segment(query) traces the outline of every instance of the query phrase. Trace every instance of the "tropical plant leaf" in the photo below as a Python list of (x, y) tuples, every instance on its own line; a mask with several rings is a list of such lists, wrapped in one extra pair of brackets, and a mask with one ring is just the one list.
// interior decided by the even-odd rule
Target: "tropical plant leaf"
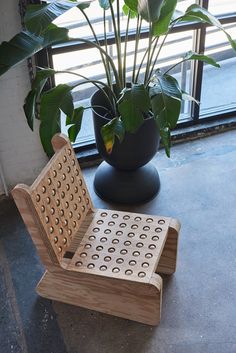
[(53, 153), (53, 149), (51, 145), (51, 140), (55, 133), (60, 131), (60, 108), (68, 116), (72, 116), (73, 112), (73, 102), (71, 92), (70, 92), (74, 87), (64, 84), (60, 84), (54, 88), (42, 94), (40, 106), (40, 118), (41, 122), (40, 127), (40, 136), (43, 147), (47, 155), (51, 156)]
[(54, 75), (55, 71), (52, 69), (43, 69), (39, 71), (37, 71), (32, 87), (31, 91), (30, 91), (25, 99), (25, 103), (23, 107), (27, 120), (29, 126), (30, 126), (31, 130), (33, 130), (34, 125), (34, 121), (36, 117), (35, 114), (36, 107), (36, 103), (37, 99), (46, 83), (48, 78)]
[(137, 12), (136, 12), (132, 10), (125, 4), (124, 4), (122, 8), (123, 12), (126, 16), (130, 13), (130, 18), (132, 18), (132, 19), (137, 17)]
[(153, 35), (158, 36), (159, 36), (166, 33), (168, 31), (170, 23), (173, 17), (177, 3), (177, 0), (164, 0), (164, 2), (161, 8), (159, 19), (154, 23), (153, 28)]
[(224, 29), (219, 20), (205, 9), (196, 4), (194, 4), (187, 8), (187, 9), (185, 13), (182, 17), (179, 18), (177, 22), (187, 21), (198, 22), (208, 23), (209, 24), (215, 26), (224, 32), (228, 39), (230, 43), (232, 48), (236, 51), (236, 43), (232, 38)]
[(191, 60), (197, 60), (202, 61), (218, 68), (220, 68), (220, 65), (212, 58), (208, 56), (201, 54), (196, 53), (191, 51), (188, 51), (183, 58), (184, 61)]
[(180, 114), (182, 94), (177, 81), (175, 78), (167, 74), (161, 74), (159, 71), (153, 79), (153, 87), (151, 87), (149, 92), (151, 99), (152, 110), (156, 120), (157, 120), (160, 128), (165, 128), (167, 127), (171, 129), (175, 127), (178, 120)]
[(197, 104), (199, 105), (201, 103), (197, 100), (192, 96), (186, 92), (184, 91), (182, 91), (182, 99), (188, 101), (193, 101)]
[(148, 92), (145, 88), (143, 84), (133, 84), (131, 88), (125, 88), (122, 93), (122, 95), (118, 102), (118, 109), (121, 115), (122, 120), (126, 131), (133, 133), (137, 131), (137, 130), (142, 124), (144, 119), (143, 114), (148, 112), (150, 109), (151, 103), (150, 105), (150, 100)]
[(146, 20), (148, 22), (155, 23), (159, 18), (162, 5), (164, 0), (139, 0), (138, 3), (138, 12), (142, 18)]
[(117, 118), (113, 118), (110, 122), (103, 126), (101, 130), (101, 134), (103, 139), (106, 150), (109, 154), (112, 152), (113, 146), (115, 142), (115, 137), (117, 137), (121, 143), (123, 139), (125, 134), (125, 130), (122, 122), (119, 118), (115, 117)]
[(138, 14), (138, 0), (124, 0), (126, 6), (132, 11), (137, 14)]
[[(110, 8), (110, 4), (109, 0), (99, 0), (99, 3), (100, 7), (104, 9), (104, 10), (108, 10)], [(115, 2), (113, 1), (115, 0), (111, 0), (111, 3)]]
[(76, 139), (79, 132), (80, 132), (82, 121), (84, 111), (84, 107), (82, 107), (82, 106), (75, 109), (74, 109), (73, 113), (72, 118), (66, 117), (68, 118), (66, 124), (67, 122), (67, 126), (70, 121), (70, 124), (72, 124), (72, 126), (70, 126), (68, 130), (68, 134), (70, 141), (75, 142)]
[(91, 1), (74, 1), (58, 0), (60, 1), (55, 1), (48, 4), (36, 4), (28, 5), (27, 8), (26, 13), (24, 17), (24, 23), (27, 30), (33, 33), (37, 34), (41, 34), (48, 26), (51, 22), (72, 8), (77, 7), (84, 9), (84, 8), (89, 7)]
[(160, 133), (161, 141), (165, 149), (165, 152), (168, 158), (170, 158), (171, 139), (171, 135), (170, 130), (167, 126), (166, 128), (160, 128)]
[(68, 40), (68, 30), (64, 28), (60, 28), (55, 25), (51, 24), (44, 34), (44, 37), (35, 35), (27, 31), (23, 31), (18, 34), (12, 38), (9, 42), (2, 42), (0, 46), (0, 76), (7, 71), (12, 67), (44, 48), (55, 43)]

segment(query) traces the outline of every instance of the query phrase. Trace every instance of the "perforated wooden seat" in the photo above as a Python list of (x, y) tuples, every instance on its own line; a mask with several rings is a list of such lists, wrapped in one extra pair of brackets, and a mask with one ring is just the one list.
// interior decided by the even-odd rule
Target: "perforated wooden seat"
[(30, 187), (20, 184), (15, 187), (12, 192), (15, 201), (36, 246), (40, 257), (47, 270), (37, 287), (38, 293), (45, 297), (85, 307), (150, 324), (156, 324), (160, 321), (162, 286), (162, 279), (156, 272), (170, 274), (175, 272), (179, 222), (171, 218), (117, 211), (98, 209), (94, 209), (78, 163), (69, 141), (63, 134), (57, 134), (52, 141), (55, 154), (36, 180)]

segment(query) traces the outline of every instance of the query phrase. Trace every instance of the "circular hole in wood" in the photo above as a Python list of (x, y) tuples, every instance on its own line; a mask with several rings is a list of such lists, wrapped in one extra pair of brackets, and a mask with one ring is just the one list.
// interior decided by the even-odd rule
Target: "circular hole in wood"
[(65, 245), (67, 242), (67, 238), (63, 238), (63, 244)]
[(133, 229), (137, 229), (138, 227), (138, 225), (134, 224), (130, 227)]
[(76, 176), (80, 175), (79, 174), (79, 170), (77, 168), (75, 171)]
[(48, 185), (51, 185), (52, 181), (51, 178), (48, 178)]
[(120, 253), (123, 255), (127, 254), (128, 251), (125, 249), (121, 249)]
[(47, 215), (45, 218), (45, 222), (48, 223), (49, 223), (49, 217)]
[(116, 235), (120, 236), (124, 233), (122, 231), (118, 231), (117, 230)]
[(153, 219), (151, 218), (147, 218), (146, 221), (148, 223), (152, 223), (153, 221)]
[(51, 202), (50, 197), (47, 197), (46, 199), (46, 203), (49, 204), (50, 204), (50, 200)]
[(116, 219), (117, 217), (118, 219), (118, 214), (114, 213), (116, 214), (112, 214), (112, 218)]
[(135, 245), (139, 248), (143, 247), (144, 244), (141, 242), (139, 242)]
[(46, 191), (46, 187), (44, 186), (42, 186), (42, 192), (45, 193)]
[(62, 247), (60, 245), (58, 248), (59, 253), (60, 252), (62, 252)]
[(69, 191), (70, 187), (70, 185), (68, 184), (66, 184), (66, 190)]
[(95, 240), (97, 238), (95, 236), (91, 235), (90, 237), (89, 235), (89, 240)]
[(67, 166), (67, 173), (70, 173), (71, 169), (70, 166)]
[(106, 217), (107, 215), (107, 213), (106, 212), (102, 212), (101, 215), (101, 217)]
[(60, 188), (61, 186), (61, 182), (59, 180), (57, 183), (57, 188)]
[(130, 246), (131, 244), (131, 242), (129, 241), (125, 241), (124, 244), (126, 246)]
[(79, 212), (77, 215), (77, 219), (80, 220), (81, 218), (81, 214)]
[(74, 198), (73, 194), (70, 194), (70, 200), (72, 201)]
[(76, 227), (76, 221), (72, 221), (74, 222), (72, 223), (74, 228)]
[(64, 210), (62, 208), (60, 211), (60, 215), (63, 216), (64, 214)]
[(72, 218), (73, 216), (73, 214), (70, 210), (69, 214), (69, 218)]
[(112, 270), (113, 273), (117, 273), (121, 271), (120, 270), (118, 267), (114, 267)]
[(86, 190), (84, 188), (82, 191), (83, 196), (84, 195), (86, 194)]
[(130, 219), (130, 216), (129, 215), (125, 215), (124, 214), (123, 219), (126, 220)]
[(62, 175), (62, 180), (65, 180), (66, 178), (66, 176), (64, 172)]
[(42, 213), (45, 212), (45, 206), (43, 204), (41, 207), (41, 211)]
[(94, 254), (93, 256), (92, 254), (92, 259), (96, 260), (100, 257), (99, 256), (98, 254)]
[(112, 253), (115, 252), (115, 248), (111, 247), (108, 249), (108, 252)]
[(75, 178), (72, 176), (71, 177), (71, 183), (74, 183)]
[(65, 208), (68, 209), (69, 207), (69, 202), (67, 200), (65, 203)]
[(70, 148), (68, 148), (68, 154), (71, 155), (72, 153), (72, 152)]
[(145, 257), (149, 259), (153, 257), (154, 256), (150, 253), (146, 253), (145, 256)]
[(150, 227), (149, 226), (145, 226), (144, 225), (143, 230), (146, 231), (150, 230)]
[(143, 269), (144, 268), (148, 268), (149, 267), (149, 263), (145, 262), (143, 263), (142, 264)]
[(157, 247), (156, 246), (155, 244), (151, 244), (147, 247), (149, 247), (149, 249), (153, 250)]
[(82, 200), (80, 196), (78, 197), (78, 201), (80, 204)]
[(68, 225), (68, 220), (65, 219), (63, 222), (63, 225), (66, 226)]
[(111, 230), (109, 229), (105, 229), (104, 232), (106, 234), (110, 234), (111, 232)]
[(61, 228), (59, 228), (59, 233), (60, 235), (63, 234), (63, 229)]
[(99, 251), (103, 250), (103, 247), (102, 246), (98, 246), (97, 245), (96, 250)]
[(65, 154), (63, 157), (63, 162), (66, 162), (67, 160), (67, 158)]
[(86, 257), (87, 255), (87, 253), (85, 252), (83, 252), (79, 255), (82, 257)]
[(52, 206), (51, 211), (52, 216), (55, 212), (55, 210)]
[(60, 163), (58, 163), (58, 169), (61, 170), (62, 168), (62, 164)]
[(111, 257), (110, 256), (106, 256), (105, 258), (104, 256), (104, 261), (107, 262), (111, 261)]
[(87, 266), (87, 268), (92, 269), (96, 266), (92, 263), (89, 263)]
[(102, 242), (106, 242), (107, 240), (107, 238), (105, 237), (103, 237), (99, 240)]
[(72, 230), (70, 229), (68, 229), (68, 234), (71, 235), (72, 234)]
[(133, 253), (133, 257), (134, 256), (136, 257), (140, 255), (140, 252), (138, 251), (134, 251)]
[(76, 210), (78, 207), (76, 203), (73, 205), (74, 210)]
[(141, 221), (141, 217), (138, 216), (133, 219), (136, 221)]
[(90, 249), (92, 245), (90, 244), (85, 244), (84, 248), (86, 249)]
[(114, 226), (115, 224), (115, 222), (113, 221), (111, 221), (109, 222), (108, 223), (109, 226)]
[(75, 266), (79, 266), (77, 267), (82, 266), (83, 263), (81, 261), (77, 261), (75, 264)]
[(146, 276), (145, 272), (139, 272), (138, 275), (140, 278), (144, 278)]
[(125, 274), (128, 275), (132, 275), (133, 273), (133, 271), (129, 269), (125, 271)]
[(128, 232), (128, 237), (132, 237), (131, 238), (135, 236), (135, 233), (131, 232), (129, 234)]
[(114, 244), (118, 244), (119, 242), (119, 240), (117, 239), (113, 239), (112, 242)]
[(65, 192), (63, 190), (61, 193), (61, 197), (64, 198), (65, 196)]
[(76, 186), (74, 190), (76, 194), (77, 192), (78, 194), (78, 187)]
[(75, 161), (76, 160), (72, 159), (71, 163), (74, 167), (75, 163)]
[(98, 220), (97, 223), (98, 224), (100, 225), (104, 223), (104, 221), (102, 220)]
[(58, 225), (59, 223), (59, 219), (57, 217), (55, 220), (55, 224)]
[(162, 225), (165, 224), (165, 220), (162, 219), (158, 221), (158, 224)]
[(121, 228), (125, 228), (126, 227), (126, 223), (121, 223), (120, 226)]
[(58, 198), (56, 201), (56, 205), (59, 206), (60, 206), (60, 200)]
[(140, 237), (140, 239), (146, 239), (147, 237), (147, 235), (145, 234), (141, 234)]
[(53, 177), (55, 178), (57, 175), (57, 171), (55, 170), (53, 170)]
[(85, 206), (83, 205), (81, 208), (83, 213), (85, 210)]
[(124, 259), (120, 258), (119, 258), (115, 261), (119, 264), (122, 264), (124, 261)]
[(100, 228), (96, 227), (94, 229), (93, 227), (93, 232), (97, 233), (98, 231), (99, 233)]
[(36, 196), (36, 201), (39, 202), (40, 200), (40, 195), (38, 193)]
[(155, 229), (155, 232), (160, 233), (162, 230), (162, 228), (158, 227)]
[(82, 179), (79, 179), (79, 184), (81, 187), (83, 183)]
[(106, 271), (107, 270), (107, 266), (103, 265), (102, 266), (101, 265), (99, 269), (102, 271)]
[(159, 239), (159, 237), (157, 236), (153, 236), (152, 239), (154, 241), (158, 241)]
[(137, 262), (135, 260), (131, 260), (130, 259), (129, 264), (132, 266), (136, 265)]
[(56, 194), (56, 190), (54, 189), (52, 189), (52, 196), (55, 196)]
[(58, 237), (56, 235), (54, 238), (54, 243), (56, 244), (58, 241)]
[(89, 199), (87, 197), (86, 199), (86, 203), (88, 206), (89, 202)]

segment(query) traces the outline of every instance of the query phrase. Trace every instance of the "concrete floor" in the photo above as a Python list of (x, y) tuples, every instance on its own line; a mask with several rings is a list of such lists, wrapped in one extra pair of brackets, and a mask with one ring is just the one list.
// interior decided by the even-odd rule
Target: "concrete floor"
[[(165, 277), (162, 319), (159, 327), (152, 327), (68, 305), (43, 299), (36, 295), (34, 288), (43, 271), (35, 250), (12, 200), (1, 200), (0, 209), (0, 353), (78, 353), (236, 353), (236, 237), (236, 130), (172, 147), (172, 159), (165, 158), (164, 152), (160, 151), (154, 161), (159, 171), (162, 185), (159, 196), (148, 203), (134, 207), (119, 207), (119, 209), (177, 217), (182, 224), (177, 272), (171, 277)], [(116, 207), (100, 200), (92, 191), (92, 181), (95, 168), (85, 169), (86, 179), (96, 207)]]

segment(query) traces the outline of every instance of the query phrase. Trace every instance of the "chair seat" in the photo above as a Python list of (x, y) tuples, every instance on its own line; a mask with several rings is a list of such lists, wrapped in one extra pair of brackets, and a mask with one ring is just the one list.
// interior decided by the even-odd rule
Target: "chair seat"
[(67, 269), (73, 271), (95, 274), (107, 277), (112, 277), (140, 282), (141, 281), (148, 282), (155, 271), (157, 267), (167, 236), (170, 218), (157, 216), (151, 216), (142, 214), (99, 209), (94, 212), (93, 218)]

